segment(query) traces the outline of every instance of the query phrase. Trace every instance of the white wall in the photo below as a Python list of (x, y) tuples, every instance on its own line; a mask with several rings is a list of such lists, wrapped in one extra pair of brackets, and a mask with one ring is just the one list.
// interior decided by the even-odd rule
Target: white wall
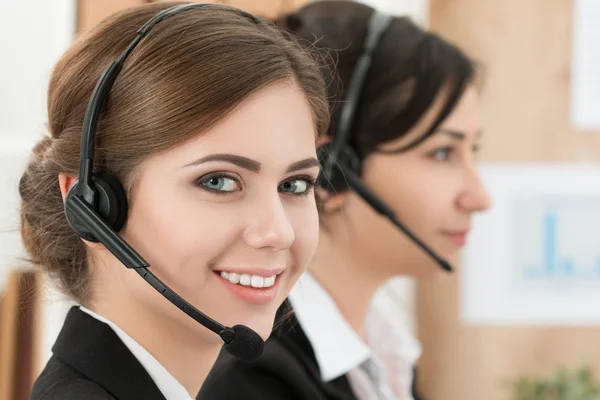
[(414, 21), (419, 24), (425, 26), (428, 24), (429, 0), (357, 0), (358, 2), (369, 5), (381, 11), (396, 15), (407, 15), (413, 18)]
[[(0, 172), (0, 258), (0, 291), (4, 288), (10, 270), (19, 264), (18, 257), (24, 256), (19, 233), (18, 198), (17, 185), (33, 144), (46, 134), (46, 93), (49, 75), (52, 67), (60, 55), (71, 42), (75, 31), (76, 17), (76, 0), (50, 0), (8, 1), (0, 0), (0, 14), (3, 18), (0, 27), (0, 52), (2, 59), (0, 66)], [(44, 310), (42, 355), (41, 360), (44, 365), (50, 354), (50, 348), (62, 323), (67, 305), (52, 288), (48, 287), (44, 295), (46, 306)]]
[(30, 1), (0, 1), (0, 13), (3, 17), (3, 22), (0, 26), (0, 52), (2, 59), (0, 66), (0, 169), (1, 173), (0, 178), (0, 290), (5, 284), (9, 268), (16, 264), (16, 257), (22, 255), (18, 231), (18, 207), (17, 184), (28, 155), (30, 147), (45, 134), (46, 110), (46, 92), (48, 79), (52, 66), (71, 41), (74, 33), (76, 0), (32, 0)]
[(9, 136), (22, 138), (34, 136), (44, 132), (45, 96), (47, 77), (54, 62), (71, 40), (75, 24), (75, 0), (34, 0), (32, 1), (0, 1), (0, 13), (3, 17), (3, 22), (0, 26), (0, 49), (3, 59), (0, 68), (0, 137), (5, 140)]

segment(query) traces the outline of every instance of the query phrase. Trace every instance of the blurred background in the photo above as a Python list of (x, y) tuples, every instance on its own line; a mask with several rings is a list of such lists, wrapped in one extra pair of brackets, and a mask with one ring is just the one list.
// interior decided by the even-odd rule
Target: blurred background
[[(575, 377), (553, 372), (561, 368), (573, 371), (587, 364), (591, 380), (600, 380), (600, 28), (600, 0), (360, 0), (366, 4), (397, 15), (410, 15), (416, 22), (452, 40), (480, 63), (483, 72), (482, 101), (485, 132), (480, 160), (484, 180), (495, 202), (491, 210), (475, 219), (461, 267), (449, 281), (417, 284), (408, 279), (394, 279), (378, 298), (390, 313), (406, 322), (423, 344), (418, 385), (428, 400), (530, 400), (547, 398), (521, 395), (510, 389), (510, 383), (530, 377), (539, 386), (555, 379), (566, 385), (591, 386), (585, 374)], [(149, 1), (135, 0), (0, 0), (0, 142), (0, 378), (0, 400), (27, 400), (31, 384), (47, 360), (70, 301), (59, 296), (50, 283), (23, 267), (18, 215), (17, 184), (32, 145), (46, 133), (45, 92), (51, 67), (77, 34), (117, 10)], [(267, 18), (303, 6), (311, 0), (221, 0)]]

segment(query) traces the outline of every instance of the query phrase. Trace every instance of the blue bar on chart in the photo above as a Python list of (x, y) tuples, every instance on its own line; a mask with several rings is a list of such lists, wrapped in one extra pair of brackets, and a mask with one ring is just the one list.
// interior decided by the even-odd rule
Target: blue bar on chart
[(600, 278), (600, 253), (592, 261), (592, 268), (586, 268), (577, 265), (572, 256), (561, 256), (558, 251), (559, 246), (558, 239), (558, 218), (556, 212), (552, 211), (545, 214), (543, 219), (542, 234), (543, 241), (542, 246), (540, 265), (527, 267), (525, 271), (525, 277), (529, 279), (573, 279), (578, 278), (583, 279), (596, 278)]

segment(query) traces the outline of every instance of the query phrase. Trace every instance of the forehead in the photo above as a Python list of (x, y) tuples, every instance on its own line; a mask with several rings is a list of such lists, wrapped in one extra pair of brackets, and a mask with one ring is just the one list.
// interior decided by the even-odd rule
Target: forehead
[(442, 126), (449, 129), (460, 130), (469, 135), (478, 133), (480, 129), (479, 108), (479, 98), (476, 90), (473, 86), (469, 86), (465, 91), (448, 117), (443, 121)]
[(186, 143), (173, 149), (161, 157), (161, 162), (181, 165), (211, 153), (231, 153), (244, 156), (265, 163), (270, 160), (276, 163), (287, 163), (295, 161), (299, 158), (314, 156), (316, 139), (313, 115), (306, 95), (296, 84), (289, 82), (279, 82), (270, 85), (254, 93), (214, 126)]

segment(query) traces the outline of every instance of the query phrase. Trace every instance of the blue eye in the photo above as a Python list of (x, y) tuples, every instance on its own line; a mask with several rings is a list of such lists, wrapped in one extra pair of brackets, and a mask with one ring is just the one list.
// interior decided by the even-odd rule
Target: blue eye
[(441, 148), (437, 150), (430, 154), (431, 157), (437, 161), (446, 161), (449, 157), (452, 151), (452, 148), (448, 147), (444, 147), (446, 148)]
[(219, 192), (231, 192), (239, 190), (239, 186), (236, 180), (232, 178), (223, 175), (217, 176), (213, 175), (199, 181), (198, 183), (204, 188), (210, 191)]
[(296, 179), (289, 180), (283, 183), (279, 187), (279, 191), (282, 192), (289, 193), (295, 195), (304, 195), (309, 194), (314, 185), (314, 181), (310, 179), (306, 178), (294, 178)]

